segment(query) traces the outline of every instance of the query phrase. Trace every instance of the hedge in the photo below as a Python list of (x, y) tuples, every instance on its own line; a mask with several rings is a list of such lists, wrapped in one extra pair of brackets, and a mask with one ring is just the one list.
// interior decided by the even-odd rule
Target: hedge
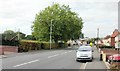
[[(41, 47), (44, 49), (50, 49), (50, 43), (48, 42), (41, 42)], [(55, 43), (51, 43), (51, 49), (58, 48), (58, 45)]]
[(25, 40), (21, 40), (20, 42), (19, 40), (19, 45), (18, 52), (26, 52), (30, 50), (39, 50), (40, 48), (40, 43), (37, 41)]
[(102, 45), (104, 46), (99, 46), (99, 48), (109, 48), (112, 49), (116, 47), (112, 46), (108, 46)]
[[(18, 52), (26, 52), (30, 50), (34, 50), (45, 49), (50, 49), (50, 42), (41, 42), (30, 40), (21, 40), (20, 42), (19, 40), (19, 45)], [(51, 43), (51, 49), (55, 49), (67, 47), (67, 44), (65, 43)]]
[[(63, 48), (67, 47), (67, 43), (51, 43), (51, 49)], [(41, 47), (44, 49), (50, 49), (50, 43), (48, 42), (42, 42), (41, 44), (43, 45)]]
[(10, 40), (0, 39), (0, 41), (2, 41), (2, 43), (0, 43), (0, 45), (4, 45), (11, 46), (18, 46), (19, 45), (19, 41), (17, 40)]

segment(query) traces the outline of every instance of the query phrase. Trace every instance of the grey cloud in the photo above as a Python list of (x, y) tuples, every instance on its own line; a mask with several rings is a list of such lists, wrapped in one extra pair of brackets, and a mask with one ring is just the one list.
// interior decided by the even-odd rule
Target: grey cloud
[[(8, 26), (7, 24), (5, 28), (4, 25), (2, 29), (10, 28), (12, 29), (16, 28), (20, 28), (22, 32), (27, 33), (25, 34), (30, 34), (31, 32), (31, 26), (33, 21), (35, 17), (35, 14), (39, 12), (41, 10), (50, 5), (54, 2), (67, 5), (70, 5), (71, 9), (76, 12), (82, 17), (84, 22), (85, 22), (83, 30), (86, 36), (95, 37), (96, 35), (96, 31), (95, 29), (101, 25), (105, 27), (100, 27), (101, 31), (104, 31), (101, 29), (105, 29), (105, 32), (101, 33), (101, 37), (102, 36), (106, 35), (110, 33), (116, 28), (117, 18), (117, 1), (119, 0), (99, 0), (101, 1), (95, 0), (0, 0), (0, 5), (0, 9), (3, 9), (1, 10), (0, 11), (0, 18), (6, 19), (10, 19), (13, 18), (16, 22)], [(106, 26), (112, 29), (106, 29), (106, 27), (104, 26)], [(91, 28), (91, 25), (96, 28)], [(112, 24), (108, 26), (107, 26), (108, 24)], [(92, 34), (90, 33), (88, 32), (92, 32)], [(1, 27), (1, 23), (0, 25)], [(113, 24), (115, 25), (112, 25)]]

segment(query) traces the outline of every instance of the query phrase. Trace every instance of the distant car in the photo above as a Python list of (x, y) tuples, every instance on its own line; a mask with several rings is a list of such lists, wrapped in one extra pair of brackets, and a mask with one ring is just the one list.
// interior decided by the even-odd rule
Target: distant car
[(86, 46), (82, 45), (84, 46), (80, 46), (76, 52), (76, 61), (87, 60), (88, 60), (92, 61), (93, 59), (93, 50), (91, 46)]
[(108, 57), (108, 62), (111, 63), (112, 61), (115, 62), (120, 62), (120, 54), (115, 54)]

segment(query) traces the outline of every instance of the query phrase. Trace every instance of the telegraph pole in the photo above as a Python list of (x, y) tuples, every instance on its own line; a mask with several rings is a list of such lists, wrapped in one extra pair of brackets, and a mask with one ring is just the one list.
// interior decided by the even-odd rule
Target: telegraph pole
[(52, 37), (52, 21), (54, 20), (51, 20), (50, 31), (50, 49), (51, 51), (51, 47)]
[(20, 40), (20, 29), (18, 29), (18, 40)]
[(98, 49), (98, 45), (99, 35), (99, 28), (97, 28), (97, 47)]

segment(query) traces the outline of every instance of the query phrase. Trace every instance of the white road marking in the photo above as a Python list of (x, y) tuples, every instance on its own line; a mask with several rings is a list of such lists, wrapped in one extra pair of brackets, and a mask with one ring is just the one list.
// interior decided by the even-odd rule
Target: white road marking
[(62, 55), (67, 53), (68, 52), (64, 52), (62, 53), (60, 54)]
[(84, 67), (85, 62), (84, 64), (83, 62), (80, 68), (81, 69), (85, 68)]
[(89, 62), (86, 62), (83, 69), (85, 69), (88, 63)]
[(59, 55), (60, 54), (56, 54), (55, 56), (54, 54), (54, 57)]
[(108, 70), (109, 68), (110, 70), (110, 64), (108, 62), (104, 62)]
[(54, 57), (52, 56), (48, 56), (48, 58)]
[(51, 58), (59, 55), (60, 54), (55, 54), (57, 55), (48, 56), (48, 58)]
[(87, 65), (88, 62), (84, 63), (83, 63), (80, 68), (81, 69), (85, 69)]
[(28, 64), (39, 61), (39, 59), (35, 60), (24, 63), (13, 66), (13, 67), (17, 67), (22, 66)]

